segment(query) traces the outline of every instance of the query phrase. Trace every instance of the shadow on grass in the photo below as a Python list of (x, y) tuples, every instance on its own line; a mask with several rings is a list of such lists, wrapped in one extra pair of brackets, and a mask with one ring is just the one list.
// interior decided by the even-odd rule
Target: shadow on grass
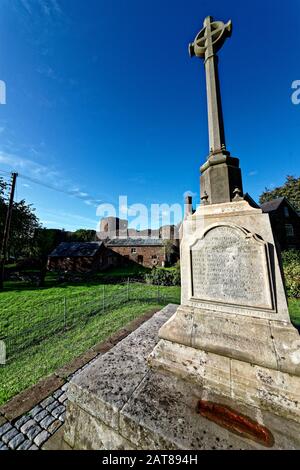
[(126, 282), (128, 278), (134, 279), (138, 278), (142, 279), (145, 274), (151, 271), (151, 269), (135, 265), (131, 265), (133, 266), (113, 268), (100, 272), (94, 273), (90, 275), (82, 275), (82, 279), (74, 281), (71, 280), (61, 281), (58, 273), (48, 272), (45, 278), (44, 286), (40, 287), (35, 286), (26, 281), (5, 281), (3, 292), (20, 291), (43, 291), (54, 287), (63, 289), (72, 286), (92, 287), (104, 283), (119, 283)]

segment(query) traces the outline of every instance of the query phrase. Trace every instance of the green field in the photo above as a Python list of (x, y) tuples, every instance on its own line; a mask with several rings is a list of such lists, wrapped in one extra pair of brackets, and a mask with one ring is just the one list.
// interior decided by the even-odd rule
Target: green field
[(289, 310), (291, 319), (294, 324), (300, 329), (300, 299), (289, 299)]
[[(134, 319), (149, 311), (158, 310), (168, 303), (179, 303), (180, 295), (180, 287), (159, 287), (133, 282), (129, 284), (101, 284), (101, 279), (75, 285), (55, 285), (49, 277), (46, 282), (53, 287), (39, 288), (29, 288), (19, 283), (7, 283), (4, 291), (0, 295), (0, 337), (6, 336), (7, 364), (0, 368), (0, 405), (21, 391), (37, 382), (41, 378), (49, 374), (78, 356), (97, 343), (102, 341)], [(117, 282), (119, 276), (115, 273)]]

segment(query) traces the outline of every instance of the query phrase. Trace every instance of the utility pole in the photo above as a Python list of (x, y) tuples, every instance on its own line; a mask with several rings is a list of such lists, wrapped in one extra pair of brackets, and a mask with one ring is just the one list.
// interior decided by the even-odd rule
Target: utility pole
[(0, 256), (0, 289), (3, 289), (4, 273), (5, 262), (7, 254), (8, 241), (9, 241), (10, 228), (12, 213), (14, 197), (16, 183), (16, 179), (18, 174), (14, 172), (11, 175), (11, 188), (10, 192), (9, 201), (6, 217), (4, 230)]

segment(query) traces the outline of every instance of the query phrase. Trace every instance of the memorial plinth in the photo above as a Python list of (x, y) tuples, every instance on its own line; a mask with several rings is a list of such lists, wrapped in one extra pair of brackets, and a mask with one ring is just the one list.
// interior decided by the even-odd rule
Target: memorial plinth
[(159, 331), (160, 340), (148, 360), (151, 367), (161, 372), (177, 376), (190, 383), (197, 384), (214, 393), (250, 406), (275, 412), (280, 416), (293, 419), (300, 424), (300, 341), (299, 334), (290, 321), (280, 265), (268, 215), (262, 213), (261, 209), (251, 207), (248, 202), (243, 200), (235, 202), (201, 206), (194, 214), (187, 217), (182, 226), (181, 259), (182, 293), (181, 304), (176, 313)]
[(181, 305), (177, 308), (170, 306), (99, 359), (71, 382), (69, 389), (69, 405), (66, 420), (65, 440), (72, 448), (105, 449), (260, 449), (265, 447), (279, 449), (297, 449), (300, 445), (300, 336), (290, 321), (279, 256), (277, 252), (268, 214), (263, 214), (260, 208), (250, 204), (243, 197), (242, 178), (238, 159), (232, 157), (226, 149), (216, 53), (231, 34), (231, 22), (225, 23), (206, 17), (203, 28), (190, 46), (190, 54), (204, 59), (208, 109), (209, 153), (207, 160), (201, 168), (201, 204), (195, 213), (187, 212), (181, 227)]

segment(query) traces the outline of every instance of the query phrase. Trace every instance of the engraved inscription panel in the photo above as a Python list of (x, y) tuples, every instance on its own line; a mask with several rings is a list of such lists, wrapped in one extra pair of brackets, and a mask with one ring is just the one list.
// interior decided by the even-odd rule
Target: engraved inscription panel
[(191, 248), (192, 292), (193, 298), (218, 302), (263, 308), (273, 308), (269, 277), (268, 261), (265, 243), (252, 237), (246, 237), (244, 232), (235, 227), (227, 226), (216, 226), (206, 233), (203, 239), (198, 240)]

